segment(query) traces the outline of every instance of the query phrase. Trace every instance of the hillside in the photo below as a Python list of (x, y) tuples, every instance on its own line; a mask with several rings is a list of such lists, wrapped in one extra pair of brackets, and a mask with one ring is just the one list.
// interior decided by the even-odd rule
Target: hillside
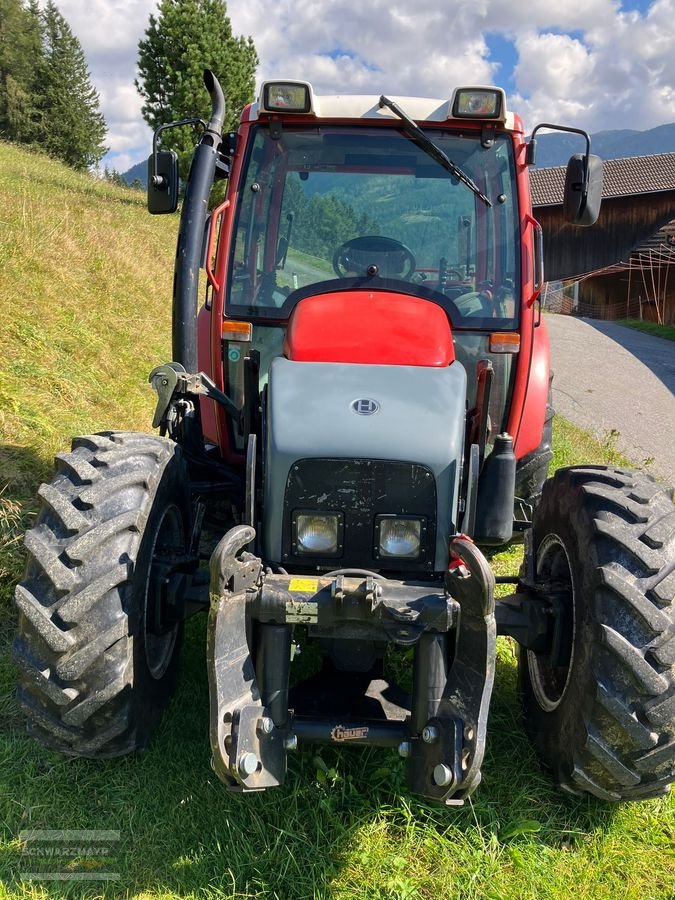
[(143, 160), (138, 163), (122, 174), (122, 178), (131, 186), (136, 180), (140, 181), (144, 188), (147, 188), (147, 160)]
[(23, 562), (14, 551), (20, 531), (30, 522), (36, 507), (35, 493), (39, 481), (51, 475), (53, 455), (69, 448), (70, 436), (108, 429), (150, 430), (154, 396), (146, 379), (152, 367), (170, 357), (171, 292), (177, 218), (152, 217), (146, 212), (143, 194), (92, 179), (43, 156), (0, 142), (0, 312), (2, 324), (0, 331), (0, 602), (8, 603)]
[(46, 464), (63, 445), (63, 436), (105, 428), (149, 428), (154, 396), (146, 383), (148, 371), (170, 353), (171, 289), (177, 218), (148, 216), (143, 194), (92, 179), (46, 158), (0, 142), (0, 204), (3, 226), (0, 230), (0, 307), (3, 325), (0, 335), (0, 437), (3, 476), (18, 479), (21, 469), (30, 464), (30, 454)]

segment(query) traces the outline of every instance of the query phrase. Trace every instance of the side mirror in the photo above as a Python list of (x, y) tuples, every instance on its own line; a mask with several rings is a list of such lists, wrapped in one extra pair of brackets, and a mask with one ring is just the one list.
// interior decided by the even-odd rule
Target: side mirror
[(578, 154), (571, 157), (567, 166), (563, 205), (563, 213), (566, 221), (579, 226), (591, 226), (597, 221), (600, 212), (603, 184), (603, 166), (602, 161), (598, 156), (592, 155)]
[(175, 212), (178, 204), (178, 192), (179, 182), (177, 154), (173, 151), (159, 151), (149, 156), (148, 162), (147, 199), (148, 211), (152, 214), (162, 214)]

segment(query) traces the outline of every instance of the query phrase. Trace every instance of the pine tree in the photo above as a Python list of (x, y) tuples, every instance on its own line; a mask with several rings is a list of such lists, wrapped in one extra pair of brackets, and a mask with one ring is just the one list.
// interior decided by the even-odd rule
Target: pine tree
[[(169, 122), (188, 117), (198, 116), (207, 121), (210, 116), (210, 100), (203, 83), (203, 69), (212, 69), (222, 85), (226, 100), (225, 130), (235, 128), (241, 108), (252, 99), (258, 58), (251, 38), (234, 37), (224, 0), (160, 0), (157, 18), (151, 14), (145, 36), (139, 43), (139, 78), (135, 84), (144, 101), (142, 112), (144, 119), (152, 129)], [(181, 176), (186, 176), (190, 158), (195, 142), (195, 131), (189, 127), (170, 131), (163, 139), (164, 146), (173, 148), (179, 153)]]
[(92, 84), (81, 45), (53, 1), (49, 0), (42, 14), (42, 57), (37, 67), (38, 111), (39, 142), (48, 154), (62, 160), (75, 169), (86, 169), (98, 163), (107, 150), (103, 143), (106, 133), (105, 121), (99, 109), (99, 97)]
[(14, 141), (30, 143), (36, 138), (36, 66), (41, 56), (41, 32), (40, 15), (36, 0), (32, 0), (26, 9), (20, 0), (0, 0), (0, 135)]

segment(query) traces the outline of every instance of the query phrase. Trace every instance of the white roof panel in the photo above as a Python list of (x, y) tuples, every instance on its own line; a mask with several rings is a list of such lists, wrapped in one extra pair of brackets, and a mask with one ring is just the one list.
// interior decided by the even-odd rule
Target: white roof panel
[[(390, 109), (379, 107), (380, 95), (313, 95), (313, 113), (305, 114), (308, 119), (355, 119), (392, 120), (400, 121)], [(416, 121), (445, 122), (449, 120), (451, 108), (451, 98), (441, 99), (393, 96), (389, 98), (399, 105), (406, 114)], [(515, 126), (514, 115), (507, 110), (505, 125), (498, 121), (493, 124), (513, 130)], [(252, 104), (250, 111), (250, 120), (256, 120), (258, 116), (258, 102)], [(469, 119), (454, 119), (455, 123), (473, 121)]]

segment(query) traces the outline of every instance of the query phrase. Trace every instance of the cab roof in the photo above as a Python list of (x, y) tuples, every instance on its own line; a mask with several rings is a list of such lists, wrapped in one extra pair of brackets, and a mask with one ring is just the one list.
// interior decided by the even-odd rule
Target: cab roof
[[(398, 117), (388, 108), (380, 106), (380, 96), (343, 94), (333, 95), (316, 95), (308, 82), (275, 80), (262, 85), (259, 99), (250, 106), (243, 118), (249, 121), (280, 116), (300, 116), (309, 120), (342, 120), (368, 119), (376, 121), (389, 120), (399, 121)], [(447, 122), (471, 124), (484, 122), (509, 130), (522, 130), (520, 119), (507, 109), (504, 98), (503, 113), (497, 122), (494, 118), (468, 117), (454, 117), (452, 111), (458, 88), (447, 99), (398, 96), (390, 97), (409, 117), (418, 122)], [(311, 98), (311, 108), (305, 112), (264, 109), (262, 99), (266, 85), (277, 83), (308, 85)], [(484, 90), (497, 91), (504, 97), (502, 88), (490, 87)]]

